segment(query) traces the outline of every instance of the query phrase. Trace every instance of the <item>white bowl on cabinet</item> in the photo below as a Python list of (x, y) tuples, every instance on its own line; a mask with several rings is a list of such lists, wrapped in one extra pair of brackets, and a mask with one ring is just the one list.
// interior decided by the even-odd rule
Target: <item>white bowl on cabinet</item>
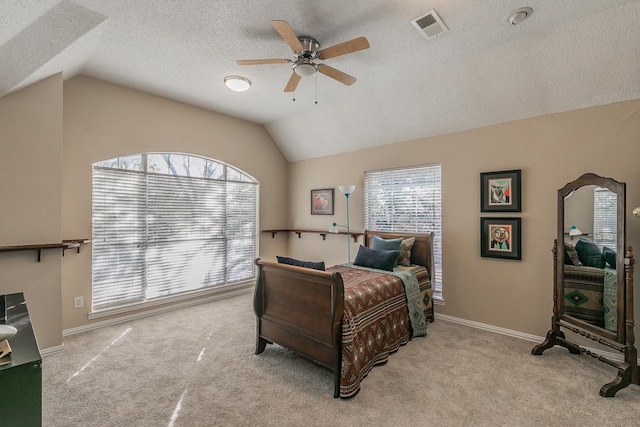
[(3, 340), (12, 338), (17, 332), (17, 330), (15, 327), (8, 325), (0, 325), (0, 341), (4, 341)]

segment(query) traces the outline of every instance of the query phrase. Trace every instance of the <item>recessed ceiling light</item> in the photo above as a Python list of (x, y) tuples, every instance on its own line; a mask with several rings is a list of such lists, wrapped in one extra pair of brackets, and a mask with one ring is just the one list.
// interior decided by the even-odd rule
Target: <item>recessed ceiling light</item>
[(241, 76), (234, 75), (232, 76), (228, 76), (224, 78), (225, 85), (230, 89), (237, 92), (242, 92), (248, 90), (251, 86), (251, 81), (246, 78)]
[(512, 25), (516, 25), (520, 23), (529, 17), (533, 13), (533, 9), (529, 7), (524, 7), (515, 10), (505, 17), (505, 19), (508, 23)]

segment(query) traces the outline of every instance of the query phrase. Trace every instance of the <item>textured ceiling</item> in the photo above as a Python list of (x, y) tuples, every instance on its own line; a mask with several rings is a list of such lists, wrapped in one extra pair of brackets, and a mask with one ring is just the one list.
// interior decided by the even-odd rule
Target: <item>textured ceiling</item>
[[(592, 0), (570, 1), (548, 0), (402, 0), (326, 0), (321, 2), (306, 0), (108, 0), (7, 0), (0, 7), (0, 97), (61, 71), (65, 80), (79, 73), (263, 124), (290, 162), (546, 114), (640, 98), (640, 0)], [(297, 34), (314, 36), (324, 48), (364, 35), (370, 42), (370, 49), (326, 60), (327, 64), (358, 78), (355, 84), (347, 87), (321, 74), (302, 79), (294, 95), (282, 92), (291, 74), (290, 64), (238, 66), (235, 59), (292, 58), (291, 51), (269, 21), (286, 20)], [(450, 30), (429, 41), (422, 37), (409, 21), (434, 8)], [(249, 92), (233, 93), (222, 84), (225, 75), (241, 74), (254, 82)], [(503, 19), (511, 11), (527, 5), (535, 10), (530, 18), (514, 27)]]

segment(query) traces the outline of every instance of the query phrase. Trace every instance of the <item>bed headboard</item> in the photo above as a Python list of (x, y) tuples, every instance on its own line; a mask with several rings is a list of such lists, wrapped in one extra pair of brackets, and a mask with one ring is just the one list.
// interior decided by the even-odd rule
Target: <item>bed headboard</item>
[(428, 269), (430, 276), (433, 280), (435, 276), (435, 268), (433, 250), (433, 232), (423, 233), (384, 232), (377, 231), (365, 230), (365, 246), (371, 247), (373, 236), (377, 236), (384, 239), (406, 238), (415, 237), (415, 242), (411, 252), (411, 263), (424, 266)]

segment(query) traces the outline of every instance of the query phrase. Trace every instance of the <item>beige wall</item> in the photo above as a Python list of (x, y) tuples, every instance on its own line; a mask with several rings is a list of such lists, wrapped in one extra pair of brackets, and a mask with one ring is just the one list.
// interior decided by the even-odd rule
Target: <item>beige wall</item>
[[(181, 152), (210, 157), (230, 164), (248, 173), (260, 182), (260, 226), (264, 228), (282, 228), (288, 223), (288, 193), (282, 189), (287, 185), (287, 163), (263, 127), (226, 116), (104, 82), (80, 76), (64, 82), (61, 74), (0, 99), (0, 150), (3, 166), (0, 170), (0, 219), (0, 246), (59, 242), (63, 239), (91, 238), (91, 164), (97, 161), (123, 155), (152, 151)], [(41, 350), (62, 345), (62, 330), (87, 326), (91, 300), (91, 245), (85, 245), (78, 254), (68, 250), (63, 258), (58, 250), (43, 251), (42, 263), (36, 263), (36, 251), (0, 253), (0, 294), (24, 291)], [(286, 244), (272, 239), (261, 239), (259, 250), (268, 257), (283, 252)], [(84, 296), (85, 307), (73, 309), (74, 296)]]
[[(352, 230), (363, 230), (363, 172), (369, 170), (441, 162), (443, 171), (444, 306), (437, 306), (439, 313), (540, 336), (549, 329), (552, 305), (552, 264), (550, 251), (555, 234), (557, 189), (587, 171), (627, 182), (628, 244), (640, 248), (640, 221), (631, 216), (632, 209), (640, 204), (636, 183), (640, 182), (640, 100), (540, 117), (458, 133), (397, 143), (373, 149), (288, 164), (262, 126), (82, 76), (65, 81), (58, 75), (0, 99), (0, 153), (5, 161), (0, 172), (1, 206), (0, 245), (43, 243), (91, 236), (91, 163), (108, 158), (147, 151), (185, 152), (210, 157), (234, 165), (260, 180), (260, 228), (292, 228), (327, 229), (331, 222), (345, 223), (345, 199), (336, 188), (342, 183), (358, 185), (350, 200)], [(60, 346), (62, 330), (86, 326), (91, 294), (91, 245), (77, 254), (69, 250), (63, 259), (54, 251), (44, 251), (42, 264), (35, 263), (35, 252), (0, 253), (0, 292), (25, 292), (41, 348)], [(480, 258), (479, 253), (479, 172), (522, 168), (523, 194), (522, 207), (523, 228), (522, 262)], [(260, 256), (268, 259), (283, 254), (335, 264), (346, 261), (346, 237), (328, 235), (325, 241), (318, 235), (261, 234)], [(310, 216), (310, 189), (336, 187), (335, 216)], [(74, 296), (84, 296), (85, 308), (72, 309)], [(360, 241), (351, 245), (354, 259)]]
[[(63, 88), (62, 75), (58, 74), (20, 91), (0, 98), (0, 158), (2, 162), (0, 169), (0, 246), (57, 243), (62, 241), (62, 206), (61, 202), (62, 186), (62, 119), (63, 113), (62, 96)], [(25, 297), (40, 348), (56, 347), (62, 344), (61, 327), (61, 288), (63, 259), (60, 255), (61, 249), (50, 249), (42, 252), (42, 261), (37, 263), (37, 251), (11, 252), (0, 253), (0, 294), (23, 292)]]
[[(64, 82), (64, 112), (63, 235), (70, 239), (91, 237), (91, 165), (98, 161), (125, 155), (147, 152), (181, 152), (208, 157), (233, 165), (260, 181), (260, 228), (284, 227), (287, 222), (288, 195), (285, 190), (287, 179), (287, 164), (279, 150), (262, 126), (87, 77), (79, 76)], [(91, 245), (65, 260), (63, 283), (63, 329), (76, 328), (87, 324), (91, 298)], [(283, 243), (262, 238), (259, 251), (270, 256), (284, 249)], [(83, 296), (86, 303), (82, 309), (73, 309), (74, 296)]]
[[(552, 247), (556, 231), (556, 211), (557, 189), (588, 171), (627, 182), (628, 243), (640, 249), (640, 221), (631, 215), (633, 208), (640, 205), (640, 166), (640, 100), (523, 120), (452, 134), (399, 143), (377, 148), (293, 163), (290, 167), (291, 226), (295, 227), (324, 229), (333, 221), (345, 223), (345, 199), (337, 189), (338, 185), (354, 183), (357, 188), (350, 201), (351, 225), (353, 230), (363, 231), (363, 173), (368, 170), (434, 163), (442, 163), (443, 267), (445, 306), (437, 306), (436, 311), (447, 315), (543, 337), (549, 328), (552, 311)], [(522, 262), (479, 257), (479, 222), (479, 173), (511, 169), (522, 169), (522, 214), (499, 214), (498, 216), (522, 216)], [(329, 265), (346, 262), (346, 245), (344, 236), (328, 236), (325, 242), (317, 235), (303, 234), (302, 238), (277, 235), (277, 239), (290, 240), (290, 255), (315, 260), (325, 260)], [(309, 212), (309, 189), (336, 187), (335, 216), (311, 216)], [(352, 248), (352, 260), (357, 252), (357, 243)]]

